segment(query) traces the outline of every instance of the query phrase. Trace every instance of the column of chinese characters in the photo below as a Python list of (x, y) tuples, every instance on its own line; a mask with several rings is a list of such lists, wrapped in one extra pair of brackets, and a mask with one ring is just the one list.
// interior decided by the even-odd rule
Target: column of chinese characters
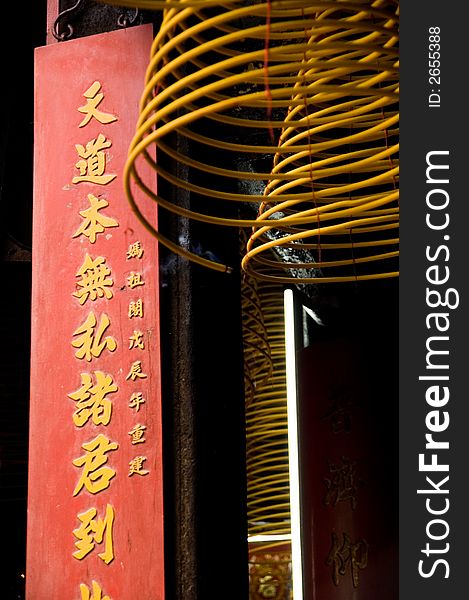
[[(103, 353), (116, 351), (118, 344), (112, 333), (111, 317), (106, 312), (96, 313), (91, 305), (100, 298), (109, 303), (113, 298), (114, 279), (112, 269), (106, 257), (93, 255), (91, 249), (97, 238), (109, 228), (119, 227), (118, 221), (105, 211), (110, 204), (100, 196), (99, 190), (115, 179), (117, 175), (108, 171), (106, 151), (112, 146), (112, 141), (101, 133), (84, 144), (75, 144), (78, 159), (75, 165), (77, 171), (71, 182), (78, 186), (84, 183), (96, 185), (95, 193), (84, 193), (85, 206), (78, 212), (81, 222), (72, 235), (72, 239), (85, 237), (90, 250), (76, 270), (76, 290), (72, 295), (84, 310), (83, 321), (73, 332), (72, 346), (76, 358), (85, 364), (97, 361)], [(80, 387), (67, 395), (76, 403), (72, 419), (75, 427), (84, 428), (90, 424), (105, 428), (111, 423), (113, 408), (112, 395), (119, 391), (113, 375), (94, 368), (80, 373)], [(84, 489), (94, 496), (110, 488), (117, 472), (107, 463), (111, 455), (119, 449), (119, 443), (100, 432), (95, 438), (84, 442), (81, 447), (84, 452), (71, 462), (81, 471), (72, 494), (76, 498)], [(71, 556), (78, 560), (83, 560), (99, 546), (101, 551), (97, 556), (108, 566), (114, 559), (113, 525), (116, 516), (114, 507), (109, 502), (101, 515), (95, 506), (77, 514), (78, 525), (73, 531), (76, 549)], [(116, 116), (101, 110), (100, 105), (104, 98), (101, 83), (95, 80), (84, 93), (85, 103), (76, 109), (84, 115), (78, 126), (82, 131), (93, 120), (99, 122), (103, 127), (118, 120)], [(91, 586), (80, 582), (79, 589), (82, 600), (111, 600), (108, 596), (104, 596), (100, 584), (92, 579)]]
[[(341, 542), (335, 530), (331, 535), (332, 541), (330, 550), (325, 563), (332, 568), (332, 580), (335, 586), (339, 586), (341, 576), (345, 576), (349, 570), (354, 589), (359, 586), (359, 571), (367, 567), (368, 555), (368, 543), (363, 538), (353, 542), (347, 533), (343, 531)], [(340, 462), (328, 461), (329, 477), (324, 478), (327, 491), (323, 499), (324, 504), (334, 508), (340, 503), (347, 503), (350, 511), (354, 511), (358, 501), (358, 488), (362, 481), (356, 477), (356, 462), (343, 455)], [(346, 435), (352, 433), (352, 413), (355, 403), (348, 390), (342, 390), (332, 395), (332, 404), (328, 412), (324, 417), (330, 420), (331, 430), (334, 435)]]
[[(135, 391), (131, 394), (128, 405), (135, 413), (139, 413), (141, 405), (146, 402), (140, 387), (147, 378), (140, 355), (145, 349), (145, 335), (141, 328), (145, 317), (145, 305), (140, 293), (145, 283), (143, 272), (143, 263), (144, 249), (139, 241), (135, 241), (128, 247), (126, 258), (132, 265), (134, 269), (129, 274), (127, 278), (127, 288), (134, 292), (135, 296), (129, 302), (127, 315), (133, 326), (133, 330), (128, 340), (131, 353), (135, 355), (135, 360), (131, 361), (126, 379), (135, 385)], [(133, 457), (129, 463), (128, 476), (144, 476), (150, 474), (144, 464), (147, 459), (142, 453)], [(131, 445), (136, 447), (141, 444), (145, 444), (147, 428), (145, 424), (137, 422), (128, 433)]]

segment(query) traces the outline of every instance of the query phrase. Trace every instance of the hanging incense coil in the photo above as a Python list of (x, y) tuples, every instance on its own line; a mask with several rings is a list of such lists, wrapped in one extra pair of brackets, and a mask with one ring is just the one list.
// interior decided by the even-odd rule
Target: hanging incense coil
[[(261, 304), (261, 299), (258, 292), (258, 281), (247, 274), (243, 274), (241, 280), (241, 300), (244, 358), (244, 375), (246, 404), (252, 402), (255, 397), (256, 390), (261, 385), (267, 382), (272, 375), (273, 367), (270, 345)], [(240, 246), (241, 256), (245, 254), (246, 249), (247, 235), (242, 229), (240, 235)]]
[[(305, 64), (300, 73), (304, 80), (314, 80), (310, 86), (313, 91), (316, 81), (330, 86), (330, 91), (307, 96), (300, 90), (294, 99), (304, 98), (304, 105), (296, 104), (285, 118), (293, 124), (283, 129), (279, 139), (280, 152), (275, 155), (272, 176), (265, 189), (265, 201), (260, 205), (259, 220), (247, 245), (247, 253), (243, 260), (243, 267), (253, 275), (270, 279), (272, 275), (262, 275), (260, 267), (276, 268), (274, 279), (286, 282), (321, 283), (390, 277), (398, 275), (395, 266), (399, 241), (396, 233), (399, 218), (398, 193), (398, 126), (397, 19), (393, 16), (377, 25), (374, 32), (360, 31), (361, 19), (337, 19), (326, 34), (322, 28), (323, 21), (333, 19), (333, 11), (327, 10), (318, 16), (305, 58)], [(308, 141), (309, 150), (284, 153), (285, 148), (303, 141)], [(269, 250), (281, 248), (290, 250), (290, 258), (280, 261)], [(351, 85), (363, 93), (352, 98), (347, 91)], [(296, 179), (284, 181), (278, 174), (296, 174)], [(340, 49), (332, 50), (335, 41), (340, 39)], [(331, 48), (325, 57), (322, 47)], [(271, 225), (265, 226), (266, 218), (271, 220)], [(288, 199), (295, 192), (298, 199)], [(391, 268), (382, 267), (391, 262)]]
[[(153, 43), (135, 136), (131, 143), (124, 175), (126, 195), (137, 217), (165, 246), (193, 261), (224, 272), (228, 267), (203, 256), (151, 228), (133, 194), (136, 184), (163, 209), (185, 218), (217, 226), (254, 227), (253, 234), (243, 266), (257, 277), (259, 263), (268, 259), (286, 281), (293, 275), (313, 281), (329, 281), (321, 269), (351, 265), (356, 270), (361, 263), (380, 262), (396, 255), (397, 237), (382, 234), (397, 228), (398, 4), (392, 0), (338, 2), (334, 1), (288, 0), (253, 1), (229, 0), (222, 2), (202, 0), (124, 0), (123, 5), (144, 8), (164, 9), (162, 23)], [(174, 199), (179, 194), (156, 193), (154, 181), (144, 181), (138, 167), (141, 160), (148, 160), (161, 180), (182, 194), (191, 193), (190, 209)], [(261, 158), (263, 169), (242, 168), (252, 159)], [(184, 168), (173, 171), (165, 167), (165, 158)], [(379, 269), (370, 276), (383, 277), (397, 274)], [(266, 259), (266, 252), (272, 248), (275, 253)], [(287, 258), (294, 253), (294, 264)], [(325, 245), (322, 236), (330, 236)]]
[[(258, 309), (262, 315), (268, 343), (272, 368), (269, 377), (258, 380), (252, 395), (247, 398), (246, 407), (247, 499), (248, 535), (291, 535), (289, 477), (288, 440), (284, 322), (283, 307), (283, 287), (277, 284), (258, 282), (260, 303)], [(278, 544), (270, 542), (264, 548), (274, 547)], [(249, 364), (245, 358), (245, 365), (249, 370)]]

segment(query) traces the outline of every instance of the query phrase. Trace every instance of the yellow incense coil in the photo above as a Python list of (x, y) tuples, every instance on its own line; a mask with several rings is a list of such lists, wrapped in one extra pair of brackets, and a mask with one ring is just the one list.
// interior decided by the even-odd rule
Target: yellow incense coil
[[(153, 42), (140, 107), (140, 114), (124, 171), (125, 191), (133, 211), (141, 221), (167, 248), (204, 266), (224, 272), (230, 268), (156, 232), (143, 214), (134, 195), (136, 185), (162, 209), (185, 218), (216, 226), (254, 227), (242, 265), (253, 277), (260, 277), (263, 263), (276, 270), (276, 277), (286, 281), (302, 278), (309, 282), (389, 276), (397, 274), (380, 266), (397, 257), (398, 197), (398, 3), (392, 0), (314, 1), (310, 0), (228, 1), (196, 0), (125, 0), (121, 4), (149, 9), (164, 9), (161, 26)], [(142, 160), (151, 164), (161, 183), (160, 190), (170, 188), (173, 193), (156, 192), (155, 177), (145, 180), (139, 167)], [(176, 199), (190, 194), (190, 208)], [(168, 163), (179, 166), (175, 169), (167, 168)], [(295, 253), (294, 264), (287, 257)], [(327, 275), (333, 269), (341, 275)]]
[[(288, 447), (288, 434), (286, 388), (285, 346), (283, 304), (283, 289), (281, 285), (258, 282), (258, 304), (255, 310), (260, 313), (267, 337), (267, 342), (270, 352), (271, 371), (269, 377), (257, 380), (254, 389), (247, 399), (246, 406), (247, 483), (247, 502), (248, 536), (259, 535), (291, 534)], [(243, 304), (243, 313), (254, 310), (252, 304)], [(245, 369), (251, 369), (245, 355)]]
[[(379, 24), (364, 13), (348, 19), (337, 18), (326, 34), (322, 29), (323, 20), (331, 22), (341, 10), (338, 2), (335, 11), (325, 10), (318, 18), (309, 41), (310, 48), (305, 57), (305, 64), (300, 73), (313, 89), (316, 82), (331, 86), (331, 94), (306, 95), (301, 90), (293, 99), (303, 98), (305, 103), (293, 106), (285, 119), (296, 123), (284, 128), (279, 138), (279, 146), (283, 150), (275, 155), (272, 175), (265, 189), (265, 200), (259, 208), (259, 225), (254, 227), (242, 265), (252, 276), (285, 282), (323, 283), (398, 276), (395, 264), (398, 254), (398, 239), (396, 232), (399, 217), (398, 168), (398, 70), (397, 53), (398, 33), (397, 9)], [(323, 55), (322, 46), (328, 46), (340, 39), (342, 49)], [(271, 250), (290, 249), (286, 260), (279, 260)], [(309, 151), (295, 151), (293, 146), (308, 140)], [(350, 98), (348, 87), (362, 88), (361, 95)], [(364, 23), (374, 22), (375, 32), (358, 27)], [(296, 178), (286, 182), (278, 174), (295, 174)], [(263, 275), (265, 267), (276, 269), (276, 274)], [(286, 154), (283, 149), (290, 144), (293, 152)], [(372, 5), (389, 6), (388, 1)], [(289, 199), (292, 193), (297, 193), (297, 199)], [(271, 220), (271, 224), (265, 225), (266, 218)]]
[[(247, 404), (253, 400), (257, 388), (271, 377), (273, 368), (270, 344), (268, 338), (268, 333), (264, 321), (264, 316), (261, 306), (261, 302), (258, 292), (258, 282), (247, 274), (243, 274), (241, 280), (241, 296), (244, 363), (245, 398)], [(245, 232), (241, 229), (240, 236), (240, 245), (241, 255), (245, 253), (247, 237)]]

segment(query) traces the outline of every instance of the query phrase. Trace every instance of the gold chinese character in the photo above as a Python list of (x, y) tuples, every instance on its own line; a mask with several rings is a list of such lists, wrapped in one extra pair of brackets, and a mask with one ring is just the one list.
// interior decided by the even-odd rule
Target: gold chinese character
[(128, 433), (131, 438), (131, 443), (134, 445), (139, 443), (143, 443), (146, 441), (144, 437), (146, 428), (146, 426), (138, 424), (129, 432)]
[(129, 405), (127, 405), (131, 408), (135, 408), (135, 409), (137, 413), (140, 409), (140, 405), (146, 402), (145, 401), (141, 392), (137, 392), (139, 393), (133, 393), (130, 399)]
[(325, 478), (324, 480), (328, 490), (324, 500), (324, 504), (336, 506), (338, 502), (350, 500), (352, 509), (356, 509), (358, 487), (355, 475), (355, 462), (351, 462), (347, 457), (342, 457), (342, 465), (335, 465), (329, 461), (329, 471), (332, 475), (331, 479)]
[(79, 359), (85, 358), (89, 363), (93, 357), (98, 358), (106, 347), (111, 353), (117, 348), (117, 341), (111, 336), (106, 337), (102, 340), (105, 330), (109, 327), (110, 323), (109, 317), (105, 314), (101, 314), (100, 322), (96, 332), (94, 330), (97, 324), (97, 319), (93, 312), (90, 312), (86, 320), (72, 335), (81, 337), (72, 342), (72, 346), (80, 349), (75, 352), (75, 356)]
[(88, 298), (93, 301), (104, 296), (108, 299), (113, 298), (113, 292), (109, 289), (113, 284), (113, 280), (109, 277), (111, 270), (105, 265), (106, 259), (100, 256), (93, 260), (87, 253), (84, 262), (75, 275), (82, 278), (76, 285), (81, 288), (72, 295), (79, 299), (80, 304), (84, 304)]
[(68, 397), (77, 402), (77, 408), (73, 416), (73, 422), (78, 427), (82, 427), (91, 418), (94, 425), (108, 425), (111, 419), (112, 403), (110, 399), (106, 398), (107, 395), (118, 391), (118, 387), (114, 384), (112, 376), (99, 371), (94, 371), (96, 382), (93, 386), (92, 376), (88, 373), (81, 373), (81, 387), (75, 392), (68, 394)]
[(96, 494), (108, 488), (110, 484), (110, 480), (116, 475), (115, 471), (109, 467), (102, 466), (107, 463), (108, 459), (105, 453), (112, 451), (117, 450), (118, 446), (117, 442), (112, 442), (100, 433), (95, 439), (81, 446), (88, 453), (72, 461), (73, 465), (79, 467), (83, 467), (83, 472), (73, 492), (73, 496), (77, 495), (84, 486), (91, 494)]
[(345, 576), (348, 567), (350, 567), (353, 587), (357, 588), (359, 584), (359, 570), (366, 568), (368, 557), (368, 544), (364, 539), (360, 539), (357, 543), (352, 543), (349, 536), (343, 532), (343, 544), (340, 546), (337, 535), (334, 531), (332, 534), (332, 547), (326, 560), (326, 564), (332, 567), (332, 577), (334, 585), (338, 586), (340, 582), (339, 576)]
[(108, 504), (106, 508), (105, 519), (95, 519), (97, 512), (96, 508), (91, 508), (87, 511), (76, 516), (81, 523), (79, 527), (72, 532), (78, 541), (74, 543), (78, 550), (73, 553), (74, 558), (81, 560), (95, 548), (95, 544), (100, 544), (104, 541), (105, 550), (97, 555), (108, 565), (114, 559), (113, 544), (113, 525), (115, 516), (113, 507)]
[(141, 361), (135, 361), (131, 366), (131, 368), (126, 378), (126, 380), (130, 379), (134, 381), (138, 378), (146, 378), (147, 376), (142, 370), (142, 366)]
[(75, 145), (78, 154), (81, 159), (74, 165), (80, 170), (80, 176), (75, 176), (72, 180), (73, 183), (88, 182), (103, 185), (110, 183), (117, 175), (112, 173), (108, 175), (104, 174), (106, 166), (106, 156), (103, 150), (109, 148), (112, 144), (103, 134), (99, 134), (98, 138), (93, 139), (86, 144), (86, 148), (80, 144)]
[(93, 580), (92, 583), (92, 590), (89, 589), (88, 586), (82, 583), (80, 585), (81, 600), (111, 600), (109, 596), (102, 596), (102, 590), (98, 583)]
[(331, 429), (334, 434), (351, 432), (352, 428), (352, 414), (357, 405), (351, 390), (345, 386), (333, 390), (330, 399), (332, 401), (327, 413), (321, 418), (330, 420)]
[(143, 462), (148, 458), (143, 456), (137, 456), (133, 460), (129, 462), (129, 470), (128, 477), (132, 476), (133, 474), (137, 474), (143, 476), (148, 474), (150, 471), (143, 469)]
[(142, 274), (140, 273), (131, 272), (127, 278), (127, 283), (130, 289), (134, 289), (135, 287), (144, 285), (145, 283), (142, 278)]
[(78, 212), (83, 218), (83, 222), (77, 231), (73, 234), (73, 238), (83, 235), (89, 239), (90, 243), (95, 244), (97, 234), (104, 232), (106, 228), (117, 227), (119, 224), (115, 219), (99, 213), (101, 209), (110, 205), (105, 199), (98, 199), (94, 194), (88, 194), (88, 199), (90, 203), (90, 208)]
[(127, 253), (127, 259), (136, 258), (141, 259), (144, 251), (139, 241), (137, 241), (129, 246)]
[(130, 302), (129, 304), (128, 313), (128, 317), (131, 318), (137, 317), (139, 318), (143, 318), (143, 303), (141, 299), (138, 299), (140, 300)]
[(109, 113), (104, 113), (97, 108), (105, 96), (101, 91), (101, 82), (96, 81), (82, 94), (87, 100), (84, 106), (79, 107), (77, 110), (85, 115), (78, 127), (85, 127), (93, 117), (98, 120), (102, 124), (108, 124), (117, 120), (116, 116)]
[(100, 585), (96, 581), (92, 581), (91, 584), (93, 589), (91, 591), (88, 586), (83, 583), (80, 583), (80, 590), (81, 600), (112, 600), (107, 596), (103, 596), (103, 592)]
[(133, 334), (129, 338), (129, 349), (136, 348), (142, 349), (143, 350), (145, 346), (144, 343), (143, 336), (143, 332), (135, 330), (134, 330)]

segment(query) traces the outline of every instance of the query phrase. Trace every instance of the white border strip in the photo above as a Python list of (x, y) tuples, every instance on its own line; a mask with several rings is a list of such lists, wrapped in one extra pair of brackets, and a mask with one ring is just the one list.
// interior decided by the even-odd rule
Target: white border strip
[(289, 466), (290, 490), (291, 541), (292, 551), (292, 573), (293, 595), (294, 600), (303, 600), (303, 564), (301, 530), (300, 480), (299, 471), (298, 419), (297, 410), (296, 348), (295, 339), (294, 304), (293, 293), (291, 289), (285, 289), (284, 295), (285, 338), (286, 360), (287, 406), (288, 428)]
[(264, 542), (287, 541), (291, 541), (291, 534), (257, 534), (252, 536), (248, 536), (248, 543)]

